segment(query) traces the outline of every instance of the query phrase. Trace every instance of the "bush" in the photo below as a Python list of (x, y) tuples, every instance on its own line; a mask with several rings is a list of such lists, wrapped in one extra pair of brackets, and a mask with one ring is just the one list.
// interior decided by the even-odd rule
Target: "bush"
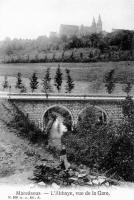
[(94, 113), (88, 112), (88, 114), (79, 121), (79, 125), (77, 127), (73, 132), (69, 132), (63, 135), (62, 142), (66, 145), (68, 158), (69, 161), (74, 162), (78, 164), (84, 164), (94, 170), (98, 170), (105, 173), (109, 176), (112, 176), (117, 179), (122, 179), (126, 181), (134, 181), (134, 118), (126, 118), (119, 124), (108, 123), (108, 124), (99, 125), (95, 123), (95, 118)]
[(67, 152), (69, 161), (75, 162), (79, 164), (81, 164), (81, 163), (86, 165), (93, 169), (94, 168), (99, 169), (100, 164), (104, 159), (104, 158), (107, 154), (108, 153), (111, 146), (111, 144), (115, 139), (115, 135), (113, 131), (112, 131), (114, 128), (112, 124), (107, 124), (109, 125), (104, 125), (97, 127), (93, 127), (88, 129), (88, 127), (86, 127), (86, 131), (84, 130), (82, 126), (81, 125), (82, 130), (80, 130), (78, 129), (72, 132), (69, 132), (63, 135), (62, 140), (62, 142), (66, 145), (67, 149)]
[(35, 143), (42, 144), (40, 143), (46, 144), (48, 139), (47, 140), (47, 135), (44, 134), (34, 123), (29, 120), (28, 116), (25, 115), (18, 107), (14, 102), (9, 101), (10, 107), (10, 108), (4, 105), (4, 109), (6, 109), (7, 113), (12, 112), (12, 117), (8, 123), (6, 123), (9, 128), (17, 129), (16, 130), (17, 135), (22, 136), (20, 137), (27, 138), (31, 143)]
[(110, 150), (105, 158), (103, 163), (101, 166), (102, 169), (108, 170), (108, 175), (110, 175), (114, 174), (115, 177), (120, 177), (124, 179), (126, 181), (134, 181), (134, 148), (133, 144), (130, 139), (127, 135), (123, 135), (125, 136), (119, 136), (119, 137), (112, 145)]

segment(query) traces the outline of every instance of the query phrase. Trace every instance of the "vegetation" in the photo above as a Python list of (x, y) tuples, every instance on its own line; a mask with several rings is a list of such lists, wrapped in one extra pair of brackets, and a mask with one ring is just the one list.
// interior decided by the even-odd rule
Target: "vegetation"
[(32, 92), (36, 89), (38, 88), (38, 82), (39, 84), (38, 79), (38, 78), (35, 72), (34, 72), (31, 77), (30, 81), (30, 85)]
[(66, 73), (67, 79), (65, 89), (66, 89), (66, 93), (71, 93), (71, 92), (73, 89), (75, 85), (74, 84), (74, 80), (73, 82), (72, 78), (70, 74), (70, 70), (68, 69), (66, 69)]
[(92, 169), (94, 168), (98, 169), (100, 165), (100, 164), (108, 152), (110, 148), (111, 144), (115, 139), (115, 136), (113, 132), (112, 124), (106, 125), (101, 125), (103, 126), (97, 125), (97, 124), (94, 107), (93, 109), (93, 107), (89, 109), (88, 110), (81, 120), (79, 120), (77, 127), (74, 129), (73, 133), (68, 133), (64, 135), (62, 139), (63, 143), (65, 143), (67, 147), (68, 155), (70, 161), (74, 161), (79, 164), (81, 163), (87, 165)]
[[(89, 112), (87, 111), (85, 116), (82, 117), (73, 132), (69, 132), (62, 137), (62, 142), (66, 145), (67, 149), (68, 157), (69, 160), (77, 163), (78, 164), (84, 164), (90, 167), (90, 169), (97, 170), (104, 173), (108, 176), (121, 180), (130, 181), (134, 181), (134, 156), (133, 158), (134, 152), (134, 112), (131, 111), (134, 110), (134, 104), (129, 108), (129, 112), (128, 118), (124, 112), (124, 118), (120, 123), (116, 124), (109, 122), (108, 124), (104, 124), (100, 125), (96, 123), (96, 120), (94, 108), (92, 107)], [(128, 98), (127, 96), (125, 102), (128, 102)], [(122, 105), (124, 108), (124, 101)], [(127, 106), (126, 109), (127, 111)]]
[(50, 92), (52, 92), (51, 80), (50, 73), (50, 68), (47, 68), (46, 73), (42, 81), (43, 88), (43, 92), (47, 93), (46, 94), (46, 95)]
[(124, 117), (128, 118), (129, 119), (133, 119), (134, 113), (134, 103), (132, 99), (132, 97), (128, 96), (127, 96), (125, 100), (124, 102), (123, 100), (122, 106), (122, 110)]
[[(131, 109), (126, 109), (130, 111), (129, 115), (124, 113), (124, 118), (121, 123), (115, 124), (110, 122), (107, 124), (100, 124), (96, 118), (95, 111), (95, 107), (90, 107), (79, 119), (77, 126), (71, 131), (63, 135), (62, 139), (62, 143), (66, 145), (67, 150), (68, 160), (77, 164), (84, 164), (88, 166), (92, 170), (103, 172), (107, 176), (121, 180), (130, 181), (134, 181), (134, 127), (134, 110), (134, 105), (131, 101)], [(12, 116), (9, 121), (5, 120), (8, 127), (15, 129), (17, 134), (22, 137), (27, 138), (30, 142), (35, 143), (41, 144), (47, 142), (48, 138), (42, 132), (38, 127), (29, 120), (28, 115), (24, 114), (15, 103), (9, 101), (11, 107), (4, 106), (5, 110), (8, 111), (8, 118), (10, 114)], [(127, 96), (125, 102), (127, 102), (129, 97), (129, 101), (131, 100), (129, 96)], [(3, 116), (2, 120), (4, 120)]]
[(2, 42), (0, 48), (0, 54), (2, 58), (3, 62), (10, 63), (24, 62), (28, 63), (39, 62), (87, 62), (110, 61), (117, 61), (134, 60), (134, 31), (124, 30), (112, 32), (105, 35), (98, 33), (93, 34), (79, 37), (75, 36), (68, 38), (66, 36), (58, 37), (51, 37), (41, 36), (34, 40), (30, 40), (14, 39), (12, 40), (9, 38)]
[(55, 75), (54, 82), (55, 80), (55, 85), (58, 91), (59, 92), (60, 92), (62, 84), (62, 73), (60, 67), (60, 66), (59, 64)]
[(22, 74), (20, 73), (18, 73), (17, 76), (16, 88), (20, 89), (22, 85)]
[(17, 74), (16, 88), (16, 89), (20, 89), (20, 91), (21, 93), (26, 92), (26, 88), (22, 82), (22, 74), (20, 73)]
[[(58, 66), (57, 71), (55, 73), (55, 81), (52, 85), (51, 81), (51, 77), (50, 68), (48, 67), (45, 72), (45, 74), (43, 78), (41, 84), (38, 80), (38, 78), (36, 74), (37, 73), (33, 73), (30, 78), (30, 88), (34, 93), (34, 90), (38, 89), (39, 86), (42, 86), (42, 88), (41, 92), (44, 92), (48, 97), (48, 93), (54, 92), (53, 91), (53, 85), (57, 87), (58, 93), (61, 89), (62, 83), (62, 79), (63, 75), (61, 71), (60, 66)], [(17, 78), (15, 85), (15, 89), (19, 89), (19, 92), (24, 93), (22, 92), (27, 92), (26, 84), (24, 85), (22, 81), (22, 79), (23, 75), (19, 72), (18, 71)], [(74, 82), (70, 74), (70, 70), (66, 69), (65, 72), (66, 70), (67, 77), (67, 81), (65, 87), (65, 91), (69, 93), (71, 93), (74, 87)], [(9, 84), (7, 78), (7, 76), (3, 77), (5, 78), (2, 86), (3, 86), (4, 89), (9, 88)]]
[(3, 89), (7, 89), (9, 86), (8, 79), (6, 75), (4, 78), (3, 87)]
[(127, 95), (128, 96), (131, 90), (133, 85), (131, 81), (127, 82), (124, 86), (125, 86), (123, 89), (123, 90)]
[[(7, 116), (3, 116), (3, 118), (1, 119), (10, 129), (14, 129), (17, 135), (23, 138), (24, 138), (28, 139), (31, 143), (35, 143), (39, 144), (47, 142), (47, 138), (46, 138), (44, 133), (41, 131), (39, 127), (30, 121), (28, 115), (24, 114), (14, 102), (10, 101), (8, 101), (9, 104), (4, 103), (3, 106), (4, 109), (7, 114), (8, 112), (8, 117), (9, 119), (7, 121)], [(9, 117), (10, 115), (10, 119)]]
[(104, 160), (103, 165), (102, 163), (101, 168), (103, 168), (103, 170), (108, 171), (107, 174), (108, 175), (112, 175), (113, 173), (115, 177), (118, 177), (118, 179), (128, 181), (134, 181), (134, 170), (133, 165), (134, 167), (133, 151), (134, 145), (134, 141), (132, 135), (130, 138), (129, 133), (125, 134), (124, 132), (121, 132), (121, 134), (117, 140), (113, 143), (112, 142), (111, 148)]
[(109, 94), (111, 94), (113, 92), (115, 85), (114, 75), (115, 71), (113, 68), (112, 70), (109, 71), (111, 72), (107, 72), (104, 76), (104, 80), (106, 89)]

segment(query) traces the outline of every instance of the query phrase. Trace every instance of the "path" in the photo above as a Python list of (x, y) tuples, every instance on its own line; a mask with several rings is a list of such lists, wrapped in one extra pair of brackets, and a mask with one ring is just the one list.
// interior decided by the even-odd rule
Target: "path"
[(29, 144), (28, 141), (27, 141), (16, 136), (15, 133), (10, 130), (4, 125), (0, 122), (0, 183), (5, 184), (27, 184), (31, 182), (28, 178), (32, 176), (35, 165), (43, 163), (42, 159), (47, 160), (53, 160), (57, 162), (50, 153), (46, 152), (46, 150), (42, 147), (40, 147), (36, 145)]

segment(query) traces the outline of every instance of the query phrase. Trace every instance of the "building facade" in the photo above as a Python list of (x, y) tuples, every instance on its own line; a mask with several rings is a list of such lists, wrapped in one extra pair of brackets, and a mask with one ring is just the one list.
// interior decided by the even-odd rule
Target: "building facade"
[(93, 19), (91, 26), (85, 26), (83, 25), (79, 26), (73, 25), (69, 25), (61, 24), (59, 32), (60, 37), (61, 36), (66, 35), (64, 36), (70, 37), (74, 35), (78, 36), (82, 36), (94, 33), (101, 33), (103, 31), (102, 24), (101, 16), (99, 14), (98, 20), (96, 23), (94, 16)]

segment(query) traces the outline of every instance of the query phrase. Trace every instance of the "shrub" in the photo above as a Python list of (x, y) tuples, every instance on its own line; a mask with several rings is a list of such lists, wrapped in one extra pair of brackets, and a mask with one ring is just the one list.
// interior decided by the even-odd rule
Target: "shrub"
[(62, 77), (63, 75), (60, 68), (60, 65), (58, 65), (58, 67), (56, 71), (56, 73), (54, 79), (54, 84), (56, 88), (58, 91), (59, 92), (60, 92), (62, 84), (62, 80), (63, 82)]
[(4, 78), (4, 81), (2, 85), (3, 87), (3, 89), (7, 89), (9, 86), (8, 79), (6, 75)]
[(30, 87), (33, 93), (34, 91), (34, 90), (38, 88), (38, 83), (39, 85), (38, 78), (35, 72), (34, 72), (30, 78)]
[(119, 136), (119, 137), (112, 145), (110, 150), (105, 158), (103, 163), (100, 167), (104, 169), (109, 171), (108, 172), (107, 174), (110, 175), (114, 174), (115, 177), (120, 177), (126, 181), (134, 181), (134, 146), (130, 138), (126, 135), (122, 136)]
[(134, 114), (134, 103), (132, 97), (131, 98), (128, 94), (126, 98), (122, 103), (122, 111), (125, 118), (129, 118), (130, 119), (130, 123), (132, 118), (133, 118)]
[(134, 123), (127, 121), (123, 121), (120, 125), (116, 125), (111, 123), (97, 127), (87, 129), (87, 132), (85, 132), (82, 126), (83, 132), (77, 129), (72, 132), (69, 132), (63, 135), (62, 139), (62, 143), (66, 144), (68, 158), (70, 162), (74, 162), (78, 164), (84, 164), (92, 169), (96, 169), (102, 172), (106, 173), (107, 176), (111, 176), (117, 179), (128, 181), (134, 181)]
[(92, 169), (96, 169), (101, 171), (105, 173), (109, 176), (114, 176), (114, 178), (122, 179), (126, 181), (134, 181), (134, 117), (128, 118), (124, 118), (121, 123), (116, 124), (112, 123), (105, 124), (99, 125), (95, 122), (95, 117), (94, 110), (93, 107), (91, 111), (86, 113), (86, 115), (82, 117), (79, 121), (79, 123), (76, 128), (73, 132), (69, 132), (63, 135), (62, 142), (66, 145), (68, 158), (69, 160), (78, 164), (84, 164), (88, 166)]
[(111, 72), (107, 72), (104, 76), (104, 79), (106, 90), (108, 93), (109, 94), (111, 94), (113, 91), (115, 87), (115, 83), (114, 76), (115, 70), (113, 69), (111, 70), (109, 71)]
[(114, 141), (115, 137), (115, 128), (113, 124), (112, 123), (100, 125), (95, 124), (95, 119), (93, 115), (91, 120), (91, 112), (89, 112), (87, 116), (80, 121), (79, 124), (74, 131), (64, 134), (62, 138), (62, 142), (67, 146), (68, 159), (71, 161), (81, 164), (81, 163), (87, 165), (91, 168), (99, 168), (100, 164), (109, 151), (112, 142)]
[(108, 171), (108, 175), (115, 175), (115, 177), (120, 177), (126, 181), (134, 181), (134, 116), (131, 112), (131, 118), (129, 117), (125, 117), (122, 121), (117, 127), (116, 132), (116, 137), (114, 141), (111, 145), (111, 147), (108, 153), (105, 157), (103, 161), (100, 166), (100, 169), (104, 169), (104, 170)]
[(5, 122), (9, 128), (17, 129), (16, 130), (17, 135), (22, 136), (20, 137), (26, 138), (32, 143), (36, 143), (40, 144), (43, 143), (43, 144), (47, 143), (47, 137), (34, 123), (29, 120), (28, 116), (23, 113), (14, 102), (9, 101), (10, 107), (9, 109), (6, 105), (4, 105), (4, 109), (6, 109), (7, 113), (12, 112), (12, 117), (8, 123)]
[(73, 80), (72, 79), (71, 75), (70, 74), (70, 70), (68, 69), (66, 69), (66, 73), (67, 79), (65, 87), (66, 91), (66, 93), (71, 93), (71, 92), (73, 89), (75, 85)]

